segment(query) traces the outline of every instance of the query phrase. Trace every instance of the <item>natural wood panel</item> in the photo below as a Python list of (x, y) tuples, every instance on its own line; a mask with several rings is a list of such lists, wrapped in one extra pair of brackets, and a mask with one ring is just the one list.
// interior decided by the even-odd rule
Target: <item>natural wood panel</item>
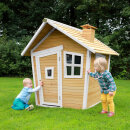
[[(43, 93), (44, 100), (45, 102), (54, 103), (58, 103), (58, 88), (57, 73), (57, 54), (53, 54), (55, 55), (51, 55), (43, 57), (40, 58), (40, 65), (41, 73), (41, 77), (44, 82)], [(47, 67), (54, 67), (54, 79), (46, 79), (45, 76), (45, 68)]]
[(37, 37), (36, 37), (30, 47), (25, 54), (25, 56), (30, 56), (30, 52), (32, 48), (34, 48), (35, 45), (39, 42), (40, 42), (40, 40), (46, 36), (46, 35), (53, 27), (48, 24), (44, 27), (44, 30), (43, 28)]
[(69, 102), (65, 103), (63, 101), (64, 106), (62, 107), (68, 108), (81, 109), (82, 109), (82, 105), (81, 104), (77, 104), (67, 103)]
[[(70, 99), (65, 97), (63, 98), (67, 98), (63, 101), (63, 105), (65, 102), (65, 104), (70, 103), (68, 104), (72, 103), (74, 104), (79, 104), (80, 107), (82, 105), (81, 100), (81, 99), (72, 98)], [(73, 101), (74, 102), (72, 102), (72, 101)]]
[[(85, 70), (86, 64), (86, 56), (87, 50), (83, 47), (63, 34), (56, 30), (35, 50), (35, 52), (47, 49), (61, 45), (63, 45), (62, 58), (62, 92), (69, 93), (73, 98), (69, 100), (66, 95), (64, 96), (63, 94), (63, 106), (66, 107), (71, 106), (69, 107), (75, 108), (74, 105), (71, 105), (75, 99), (75, 102), (78, 101), (80, 102), (80, 106), (79, 104), (76, 108), (82, 108), (83, 99), (84, 83)], [(64, 78), (64, 58), (63, 51), (67, 51), (79, 53), (84, 54), (83, 65), (83, 78), (77, 79), (76, 77), (75, 79), (71, 78)], [(46, 65), (46, 61), (49, 61), (49, 59), (48, 59), (44, 62), (42, 62), (42, 66), (45, 63)], [(67, 100), (64, 104), (64, 102), (67, 98)], [(68, 105), (67, 103), (68, 101)], [(54, 59), (53, 60), (54, 62)]]
[[(89, 81), (88, 96), (87, 103), (87, 107), (89, 107), (95, 104), (100, 101), (101, 92), (100, 91), (100, 87), (97, 79), (92, 78), (94, 77), (89, 77)], [(91, 72), (92, 72), (96, 71), (94, 70), (94, 66), (95, 54), (92, 53), (91, 56), (91, 62), (90, 66)], [(108, 55), (104, 55), (106, 56), (106, 60), (108, 61), (109, 57)]]

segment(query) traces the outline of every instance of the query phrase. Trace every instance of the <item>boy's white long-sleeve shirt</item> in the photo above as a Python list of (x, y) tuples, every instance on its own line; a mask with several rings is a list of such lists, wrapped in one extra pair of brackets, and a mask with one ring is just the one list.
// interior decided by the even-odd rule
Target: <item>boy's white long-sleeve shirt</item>
[(16, 98), (18, 98), (22, 100), (23, 102), (27, 104), (31, 96), (32, 91), (33, 92), (37, 92), (36, 91), (40, 90), (41, 86), (37, 86), (39, 87), (33, 88), (24, 87), (21, 91)]

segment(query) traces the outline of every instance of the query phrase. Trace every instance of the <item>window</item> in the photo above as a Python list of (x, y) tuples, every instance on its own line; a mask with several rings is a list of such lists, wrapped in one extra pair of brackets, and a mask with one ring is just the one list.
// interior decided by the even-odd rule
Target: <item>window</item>
[(97, 58), (101, 57), (106, 58), (106, 56), (98, 53), (96, 53), (96, 58)]
[(67, 78), (82, 78), (83, 68), (83, 54), (76, 53), (64, 51), (64, 77)]
[(54, 67), (46, 67), (45, 70), (45, 78), (48, 79), (54, 79)]

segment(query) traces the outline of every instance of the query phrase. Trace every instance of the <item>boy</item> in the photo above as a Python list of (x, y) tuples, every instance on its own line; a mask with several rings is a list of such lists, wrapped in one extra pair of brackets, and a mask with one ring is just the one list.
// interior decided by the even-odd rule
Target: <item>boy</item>
[(33, 89), (32, 86), (33, 86), (32, 81), (30, 78), (25, 78), (23, 81), (23, 85), (24, 87), (15, 99), (13, 103), (12, 108), (15, 110), (24, 110), (22, 109), (30, 110), (34, 109), (34, 106), (32, 105), (28, 105), (28, 102), (31, 96), (32, 91), (33, 92), (37, 92), (36, 91), (40, 90), (41, 86), (43, 86), (43, 82), (41, 80), (40, 84), (41, 85)]

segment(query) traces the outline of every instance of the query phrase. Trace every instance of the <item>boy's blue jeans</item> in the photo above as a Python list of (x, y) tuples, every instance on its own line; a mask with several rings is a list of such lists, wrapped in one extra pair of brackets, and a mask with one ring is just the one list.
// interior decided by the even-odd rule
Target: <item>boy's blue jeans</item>
[(17, 98), (16, 98), (13, 103), (12, 109), (13, 108), (15, 110), (21, 110), (26, 109), (29, 105), (23, 102), (21, 99)]

